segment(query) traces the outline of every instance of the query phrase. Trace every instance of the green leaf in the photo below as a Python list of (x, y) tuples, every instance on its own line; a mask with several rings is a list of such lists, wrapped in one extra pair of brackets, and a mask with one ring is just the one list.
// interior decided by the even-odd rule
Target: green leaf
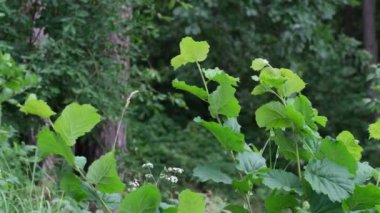
[(219, 69), (217, 66), (216, 68), (203, 70), (204, 73), (206, 78), (212, 81), (218, 82), (220, 85), (225, 84), (231, 85), (233, 86), (237, 86), (237, 84), (239, 81), (239, 79), (229, 75), (224, 71)]
[(302, 114), (307, 125), (308, 125), (313, 129), (317, 129), (317, 127), (313, 120), (314, 114), (311, 102), (310, 101), (306, 96), (300, 95), (298, 96), (292, 100), (293, 102), (291, 103), (297, 111), (301, 113)]
[(87, 181), (91, 184), (94, 184), (98, 190), (104, 193), (111, 193), (120, 192), (124, 190), (125, 186), (121, 181), (117, 173), (115, 156), (114, 155), (114, 151), (112, 151), (102, 156), (97, 160), (92, 163), (88, 170), (86, 177)]
[(198, 123), (202, 126), (206, 128), (213, 134), (223, 147), (228, 148), (226, 149), (231, 150), (239, 152), (244, 150), (244, 135), (240, 133), (236, 132), (234, 132), (231, 128), (223, 126), (215, 122), (209, 122), (205, 121), (198, 117), (193, 120)]
[(297, 202), (296, 198), (292, 195), (274, 195), (267, 197), (265, 200), (265, 206), (266, 212), (271, 213), (276, 213), (280, 212), (285, 209), (291, 208), (297, 206)]
[(376, 205), (380, 205), (380, 188), (374, 185), (367, 185), (365, 186), (356, 186), (354, 191), (352, 195), (346, 200), (345, 200), (343, 205), (347, 208), (346, 210), (354, 211), (361, 210), (365, 210), (375, 208)]
[(248, 213), (250, 212), (243, 207), (238, 205), (229, 204), (231, 205), (229, 205), (225, 207), (224, 206), (224, 210), (228, 211), (232, 213)]
[(29, 96), (24, 104), (20, 106), (20, 111), (25, 112), (23, 113), (29, 114), (36, 115), (43, 118), (48, 118), (56, 114), (45, 101), (41, 100), (38, 100), (36, 96), (33, 94), (31, 95), (29, 95)]
[(75, 165), (77, 165), (79, 169), (83, 170), (87, 162), (87, 161), (86, 157), (82, 156), (75, 156)]
[(263, 184), (270, 188), (271, 189), (276, 189), (283, 190), (289, 192), (293, 191), (299, 194), (300, 195), (302, 194), (302, 190), (301, 183), (298, 177), (292, 173), (281, 170), (274, 169), (264, 174), (263, 179)]
[(223, 126), (228, 127), (234, 131), (235, 132), (240, 132), (241, 126), (238, 122), (237, 118), (235, 117), (232, 117), (228, 118), (224, 121)]
[(256, 88), (255, 86), (251, 93), (253, 95), (258, 96), (256, 95), (261, 95), (271, 90), (266, 86), (264, 85), (259, 84), (261, 85), (257, 85)]
[(155, 186), (151, 184), (146, 184), (134, 191), (127, 194), (123, 200), (122, 200), (119, 211), (121, 213), (154, 213), (158, 212), (158, 210), (161, 200), (161, 195), (159, 189)]
[(322, 193), (328, 196), (331, 201), (336, 202), (336, 201), (340, 202), (348, 197), (353, 191), (355, 186), (353, 180), (353, 175), (350, 174), (346, 168), (332, 162), (328, 160), (312, 160), (306, 167), (304, 175), (306, 180), (310, 183), (312, 189), (318, 193)]
[(182, 191), (179, 196), (179, 200), (178, 213), (204, 213), (206, 204), (203, 195), (198, 193), (195, 193), (187, 189), (187, 190)]
[(259, 58), (257, 58), (253, 60), (251, 64), (251, 69), (255, 70), (253, 71), (258, 71), (262, 70), (265, 66), (269, 65), (269, 62), (265, 59)]
[(65, 142), (57, 135), (46, 127), (44, 127), (39, 133), (37, 136), (37, 145), (42, 155), (42, 156), (46, 156), (50, 154), (54, 154), (59, 155), (65, 158), (65, 160), (72, 166), (76, 165), (75, 164), (75, 160), (73, 152), (69, 146), (67, 146)]
[(236, 89), (232, 86), (228, 84), (220, 84), (222, 85), (218, 86), (216, 90), (212, 92), (209, 96), (208, 103), (209, 101), (209, 110), (212, 116), (215, 117), (220, 114), (229, 117), (236, 117), (239, 115), (241, 107), (240, 108), (239, 102), (235, 96)]
[(327, 127), (326, 126), (328, 120), (327, 117), (323, 116), (315, 116), (314, 118), (315, 122), (319, 124), (323, 127)]
[(183, 81), (179, 81), (176, 79), (172, 81), (172, 85), (174, 88), (188, 92), (196, 96), (202, 100), (207, 102), (208, 96), (207, 92), (203, 89), (196, 86), (185, 84), (187, 83)]
[(71, 172), (68, 172), (62, 176), (60, 183), (60, 187), (63, 191), (74, 199), (78, 202), (85, 200), (88, 196), (86, 192), (83, 188), (82, 182), (81, 182), (80, 178), (75, 175)]
[(248, 175), (239, 180), (238, 179), (234, 179), (232, 182), (232, 184), (233, 188), (240, 192), (240, 193), (245, 194), (246, 194), (252, 190), (252, 188), (253, 184), (251, 180), (252, 180), (252, 175)]
[(293, 123), (296, 128), (302, 129), (304, 127), (305, 123), (304, 116), (299, 112), (291, 105), (287, 105), (285, 108), (285, 112), (290, 121)]
[(279, 71), (283, 77), (284, 76), (287, 79), (286, 82), (278, 87), (278, 92), (280, 96), (284, 97), (288, 97), (295, 93), (299, 93), (300, 92), (305, 88), (305, 84), (303, 80), (296, 74), (290, 70), (281, 68)]
[(343, 213), (343, 210), (340, 203), (330, 201), (329, 197), (323, 194), (318, 194), (312, 190), (310, 190), (308, 197), (308, 201), (310, 205), (310, 212), (313, 213), (327, 213), (325, 212), (332, 213)]
[(367, 181), (372, 177), (372, 174), (374, 170), (368, 163), (369, 162), (359, 162), (358, 165), (358, 167), (355, 178), (355, 184), (363, 184)]
[(246, 173), (247, 174), (256, 172), (256, 171), (266, 167), (266, 160), (259, 154), (252, 151), (244, 151), (246, 152), (241, 152), (237, 154), (236, 159), (238, 160), (239, 164), (237, 165), (237, 169)]
[(346, 147), (349, 153), (358, 161), (362, 158), (361, 153), (363, 150), (363, 149), (358, 143), (355, 139), (353, 135), (348, 131), (343, 131), (337, 136), (336, 140), (341, 141)]
[(197, 166), (193, 171), (193, 176), (194, 176), (200, 179), (201, 182), (205, 182), (209, 180), (219, 183), (231, 184), (232, 180), (228, 175), (224, 173), (218, 168), (213, 167), (209, 166)]
[(171, 64), (175, 70), (179, 68), (179, 67), (187, 64), (188, 63), (200, 62), (205, 60), (209, 51), (209, 44), (205, 41), (195, 41), (190, 37), (186, 37), (181, 40), (180, 45), (180, 54), (175, 57), (171, 60)]
[(355, 159), (350, 153), (345, 146), (341, 141), (334, 141), (330, 139), (326, 138), (327, 139), (324, 139), (320, 145), (318, 153), (317, 152), (317, 157), (320, 159), (327, 159), (344, 167), (346, 167), (351, 174), (355, 175), (358, 165), (357, 161)]
[[(284, 157), (285, 159), (290, 160), (297, 160), (296, 147), (296, 143), (298, 143), (298, 141), (291, 135), (286, 134), (286, 133), (281, 130), (276, 129), (274, 132), (275, 133), (273, 139), (275, 143), (278, 147), (279, 151)], [(300, 146), (298, 148), (299, 153), (299, 157), (304, 160), (309, 160), (312, 155), (310, 151)]]
[(95, 125), (100, 122), (101, 118), (96, 109), (90, 105), (87, 104), (81, 105), (77, 103), (73, 103), (67, 106), (66, 106), (61, 115), (57, 119), (54, 124), (54, 128), (62, 137), (67, 144), (67, 145), (71, 146), (75, 144), (77, 139), (78, 138), (84, 135), (88, 132), (92, 130)]
[(256, 119), (256, 121), (259, 127), (274, 128), (281, 128), (290, 127), (291, 124), (286, 113), (285, 107), (279, 102), (270, 102), (266, 104), (257, 109), (255, 113)]
[(378, 139), (380, 139), (380, 119), (379, 119), (374, 123), (369, 125), (368, 132), (369, 130), (369, 138)]
[(277, 88), (282, 85), (286, 82), (286, 78), (282, 76), (278, 69), (269, 67), (265, 67), (261, 72), (259, 76), (260, 83), (265, 86), (272, 88), (273, 87)]

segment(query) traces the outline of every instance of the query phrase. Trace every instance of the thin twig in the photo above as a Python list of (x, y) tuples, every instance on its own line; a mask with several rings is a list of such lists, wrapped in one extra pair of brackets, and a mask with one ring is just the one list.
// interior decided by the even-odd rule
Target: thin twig
[(122, 111), (122, 113), (119, 121), (118, 124), (116, 133), (113, 145), (113, 151), (115, 148), (116, 144), (120, 130), (122, 121), (124, 117), (126, 111), (129, 106), (131, 100), (134, 95), (140, 91), (136, 90), (132, 92), (131, 92), (126, 101), (126, 103)]

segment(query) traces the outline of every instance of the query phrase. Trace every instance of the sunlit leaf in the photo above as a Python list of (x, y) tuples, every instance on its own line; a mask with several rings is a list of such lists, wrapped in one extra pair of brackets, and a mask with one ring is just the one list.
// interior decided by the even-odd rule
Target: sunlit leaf
[(43, 118), (48, 118), (56, 114), (45, 101), (41, 100), (38, 100), (36, 96), (32, 94), (33, 95), (29, 95), (29, 96), (24, 104), (20, 106), (20, 111), (25, 112), (23, 113), (29, 114), (36, 115)]
[(256, 110), (255, 114), (256, 118), (256, 121), (259, 127), (274, 128), (281, 128), (290, 127), (291, 123), (288, 118), (284, 105), (283, 105), (279, 102), (271, 102), (262, 106)]
[(128, 193), (122, 201), (118, 212), (123, 213), (153, 213), (158, 212), (159, 207), (161, 200), (161, 195), (159, 189), (155, 186), (151, 184), (146, 184), (132, 192)]
[(207, 101), (208, 97), (208, 95), (206, 91), (202, 88), (196, 87), (198, 86), (188, 85), (186, 82), (175, 79), (175, 80), (172, 81), (172, 85), (174, 88), (188, 92), (196, 96), (202, 100)]
[(78, 138), (84, 135), (88, 132), (92, 130), (95, 125), (100, 122), (101, 118), (96, 109), (90, 105), (87, 104), (81, 105), (77, 103), (73, 103), (65, 107), (65, 108), (61, 114), (57, 119), (54, 124), (54, 128), (61, 136), (67, 144), (67, 145), (71, 146), (75, 144), (77, 139)]
[(178, 69), (179, 67), (187, 64), (188, 63), (200, 62), (205, 60), (209, 51), (209, 46), (207, 42), (205, 41), (195, 41), (190, 37), (186, 37), (181, 40), (180, 45), (180, 54), (175, 57), (171, 60), (171, 65), (175, 68), (173, 69)]
[(91, 184), (94, 184), (98, 190), (104, 193), (109, 193), (120, 192), (124, 190), (125, 186), (121, 181), (118, 175), (116, 167), (116, 162), (114, 154), (114, 151), (112, 151), (102, 156), (98, 159), (92, 163), (88, 170), (86, 177), (87, 181)]
[(375, 208), (376, 205), (380, 205), (380, 188), (374, 185), (368, 185), (364, 186), (356, 186), (354, 191), (352, 195), (346, 200), (344, 201), (344, 205), (347, 209), (348, 210), (353, 211), (362, 210), (366, 210), (370, 209)]
[(69, 146), (62, 140), (60, 136), (51, 131), (46, 127), (44, 127), (39, 133), (37, 136), (37, 145), (39, 149), (39, 150), (43, 156), (46, 156), (50, 154), (54, 154), (59, 155), (65, 158), (68, 163), (73, 166), (75, 165), (75, 160), (73, 152)]
[(187, 190), (182, 191), (179, 195), (179, 202), (178, 209), (178, 213), (204, 213), (205, 211), (205, 207), (206, 205), (205, 200), (203, 195), (198, 193), (193, 192), (187, 189)]
[(223, 147), (227, 148), (227, 149), (239, 152), (244, 150), (244, 135), (240, 133), (236, 132), (234, 132), (231, 128), (223, 126), (215, 122), (208, 122), (198, 117), (193, 120), (209, 130), (215, 137), (220, 143)]
[(251, 69), (253, 69), (255, 71), (259, 71), (269, 64), (269, 62), (265, 59), (259, 58), (257, 58), (253, 60), (251, 64)]

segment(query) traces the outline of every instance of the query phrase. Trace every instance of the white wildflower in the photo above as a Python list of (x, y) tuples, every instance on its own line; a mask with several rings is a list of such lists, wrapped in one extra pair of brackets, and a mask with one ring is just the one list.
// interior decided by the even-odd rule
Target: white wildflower
[(129, 181), (128, 184), (129, 185), (134, 188), (136, 188), (140, 186), (139, 182), (137, 181), (139, 180), (134, 179), (133, 181)]
[(143, 163), (142, 168), (146, 168), (153, 169), (154, 167), (154, 165), (152, 163), (148, 162), (144, 164)]
[(181, 174), (185, 171), (181, 168), (173, 167), (169, 167), (168, 170), (170, 172)]
[(151, 174), (145, 174), (145, 178), (150, 179), (148, 178), (153, 178), (153, 175)]
[(171, 182), (173, 183), (177, 183), (178, 182), (178, 178), (175, 176), (168, 176), (166, 179)]

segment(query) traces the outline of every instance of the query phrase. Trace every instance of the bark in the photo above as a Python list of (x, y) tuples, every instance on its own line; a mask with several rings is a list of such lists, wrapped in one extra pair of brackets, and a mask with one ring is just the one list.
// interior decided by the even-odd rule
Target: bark
[(365, 49), (369, 52), (370, 52), (373, 57), (372, 60), (375, 64), (378, 60), (378, 49), (376, 37), (376, 27), (375, 23), (376, 5), (376, 0), (363, 0), (362, 10), (363, 16), (363, 41)]
[[(104, 149), (109, 150), (111, 149), (116, 137), (116, 147), (119, 149), (126, 150), (127, 142), (127, 127), (122, 121), (118, 132), (118, 121), (108, 119), (102, 123), (100, 135), (101, 145), (96, 147), (94, 152), (97, 157), (104, 153)], [(126, 53), (130, 50), (130, 38), (123, 33), (124, 29), (121, 29), (120, 32), (113, 33), (108, 37), (115, 46), (113, 49), (109, 50), (115, 61), (123, 66), (125, 70), (121, 73), (120, 80), (120, 84), (126, 84), (129, 77), (130, 65), (130, 60), (127, 58), (125, 58)], [(132, 7), (129, 5), (123, 5), (120, 9), (120, 21), (125, 22), (132, 18)], [(120, 94), (120, 98), (124, 100), (126, 97), (123, 96), (123, 94)], [(123, 111), (121, 107), (120, 112)]]

